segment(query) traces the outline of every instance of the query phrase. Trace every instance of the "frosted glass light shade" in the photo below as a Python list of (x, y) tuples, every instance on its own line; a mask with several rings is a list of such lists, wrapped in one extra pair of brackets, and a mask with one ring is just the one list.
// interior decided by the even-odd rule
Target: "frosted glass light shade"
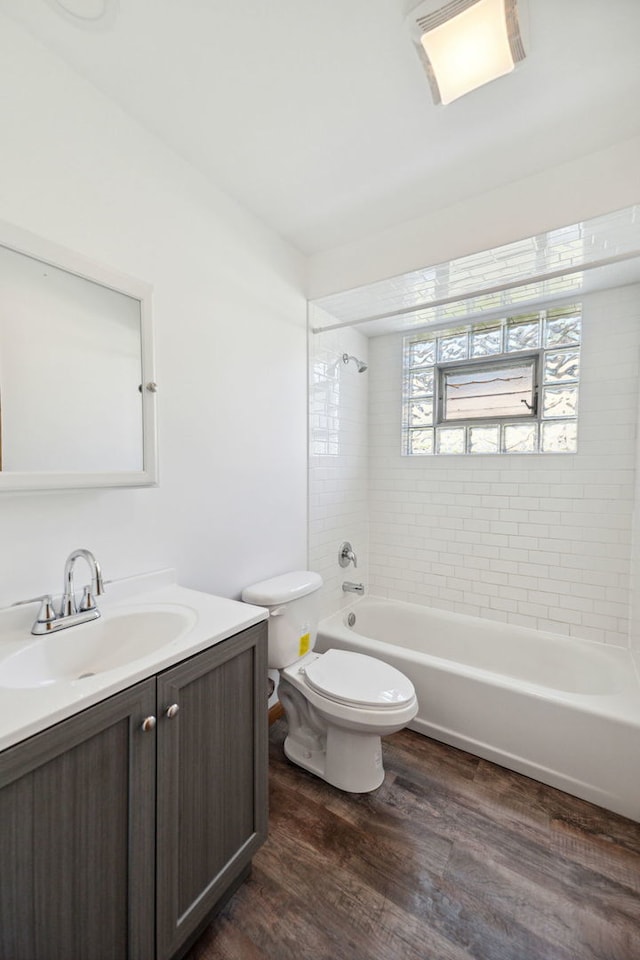
[(420, 40), (436, 79), (442, 104), (446, 104), (487, 83), (512, 71), (515, 66), (506, 21), (504, 0), (479, 0), (458, 14), (422, 34)]

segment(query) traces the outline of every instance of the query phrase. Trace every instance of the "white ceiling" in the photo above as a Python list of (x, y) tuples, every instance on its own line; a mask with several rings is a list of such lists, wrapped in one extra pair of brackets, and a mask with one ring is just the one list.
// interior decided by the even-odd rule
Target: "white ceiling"
[[(640, 0), (526, 0), (525, 61), (513, 73), (445, 107), (433, 107), (428, 86), (404, 24), (402, 0), (114, 0), (115, 16), (100, 27), (86, 28), (56, 12), (56, 0), (0, 0), (0, 10), (25, 26), (112, 99), (303, 252), (311, 253), (341, 245), (640, 133)], [(66, 0), (73, 8), (95, 10), (103, 0)]]

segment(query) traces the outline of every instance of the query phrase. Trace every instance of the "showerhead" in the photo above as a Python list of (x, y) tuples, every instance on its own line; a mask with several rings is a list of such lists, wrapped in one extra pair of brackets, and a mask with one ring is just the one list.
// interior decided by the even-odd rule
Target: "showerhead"
[(359, 373), (365, 372), (367, 369), (367, 364), (354, 356), (344, 353), (342, 357), (343, 363), (346, 364), (351, 360), (355, 362), (357, 369)]

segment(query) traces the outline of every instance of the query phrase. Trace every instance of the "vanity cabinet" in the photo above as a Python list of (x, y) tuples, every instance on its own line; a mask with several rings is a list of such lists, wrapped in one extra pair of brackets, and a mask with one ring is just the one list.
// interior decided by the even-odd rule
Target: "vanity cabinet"
[(153, 957), (153, 886), (154, 845), (155, 737), (141, 731), (141, 720), (155, 711), (155, 680), (148, 680), (91, 708), (0, 754), (0, 956), (5, 960), (93, 960)]
[(4, 960), (167, 960), (183, 954), (227, 894), (248, 870), (252, 856), (267, 836), (267, 792), (266, 625), (260, 623), (0, 753), (0, 957)]
[(267, 835), (267, 696), (266, 626), (263, 622), (158, 676), (157, 829), (157, 960), (172, 958), (206, 923), (208, 916), (233, 882), (238, 879)]

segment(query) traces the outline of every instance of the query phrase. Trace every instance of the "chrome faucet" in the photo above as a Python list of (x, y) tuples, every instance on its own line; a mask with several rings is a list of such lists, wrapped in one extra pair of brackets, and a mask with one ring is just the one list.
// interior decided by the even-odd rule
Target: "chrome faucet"
[[(96, 609), (95, 597), (104, 594), (104, 587), (101, 569), (95, 557), (88, 549), (76, 549), (67, 558), (64, 571), (64, 589), (59, 616), (68, 616)], [(89, 567), (91, 575), (91, 584), (85, 586), (79, 609), (76, 605), (73, 576), (75, 561), (80, 558), (85, 559)]]
[(341, 567), (346, 568), (351, 562), (357, 569), (357, 557), (350, 542), (346, 541), (341, 544), (339, 551), (338, 560)]
[(354, 593), (361, 596), (364, 595), (365, 588), (363, 583), (356, 583), (345, 581), (342, 585), (342, 589), (345, 593), (349, 592)]
[[(100, 617), (95, 598), (104, 593), (104, 584), (100, 566), (93, 554), (87, 549), (75, 549), (67, 558), (64, 570), (64, 585), (59, 612), (56, 612), (51, 595), (43, 596), (41, 607), (31, 632), (35, 635), (50, 633)], [(80, 558), (85, 559), (90, 569), (91, 583), (85, 586), (79, 608), (76, 602), (74, 586), (74, 573), (75, 561)]]

